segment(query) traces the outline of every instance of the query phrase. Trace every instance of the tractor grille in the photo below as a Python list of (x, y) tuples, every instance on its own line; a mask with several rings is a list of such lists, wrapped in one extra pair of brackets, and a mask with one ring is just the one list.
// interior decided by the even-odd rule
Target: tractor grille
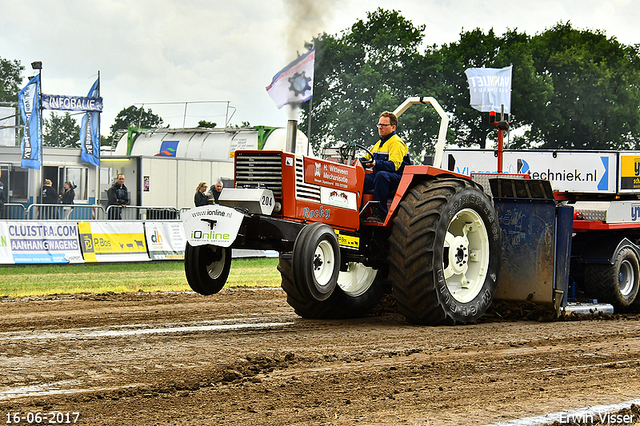
[(303, 157), (297, 156), (295, 164), (296, 168), (296, 199), (302, 199), (319, 203), (321, 199), (321, 193), (320, 186), (318, 185), (306, 183), (304, 181), (304, 166)]
[(236, 188), (264, 188), (272, 190), (275, 197), (282, 197), (282, 161), (280, 153), (267, 154), (263, 155), (257, 154), (248, 154), (236, 153)]

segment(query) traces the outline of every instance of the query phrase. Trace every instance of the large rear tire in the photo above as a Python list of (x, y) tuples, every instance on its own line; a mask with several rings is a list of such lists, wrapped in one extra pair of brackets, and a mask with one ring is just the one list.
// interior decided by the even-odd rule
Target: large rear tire
[(585, 286), (589, 296), (597, 298), (599, 302), (608, 302), (612, 304), (617, 308), (625, 309), (629, 306), (636, 300), (639, 289), (639, 261), (634, 251), (628, 247), (624, 247), (618, 251), (613, 264), (587, 264), (585, 267)]
[(217, 293), (223, 288), (228, 278), (232, 256), (230, 248), (204, 245), (205, 246), (192, 246), (187, 243), (185, 251), (185, 274), (190, 287), (196, 292), (203, 295), (209, 295)]
[(400, 205), (394, 222), (390, 243), (389, 263), (393, 292), (400, 312), (411, 322), (428, 325), (473, 323), (483, 315), (490, 305), (496, 290), (501, 250), (501, 234), (495, 211), (488, 197), (471, 181), (455, 178), (438, 178), (431, 181), (420, 183), (408, 191)]
[(287, 294), (287, 301), (297, 314), (304, 318), (323, 319), (333, 319), (356, 318), (362, 317), (371, 312), (378, 304), (384, 295), (387, 278), (386, 271), (371, 268), (359, 263), (349, 263), (347, 271), (340, 272), (336, 287), (328, 299), (320, 301), (302, 294), (294, 283), (290, 256), (281, 255), (278, 266), (282, 279), (282, 287)]

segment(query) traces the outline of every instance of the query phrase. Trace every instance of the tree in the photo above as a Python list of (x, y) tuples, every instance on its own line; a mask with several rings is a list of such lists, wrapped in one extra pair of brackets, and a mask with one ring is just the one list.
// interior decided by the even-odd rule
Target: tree
[(80, 128), (75, 119), (71, 117), (70, 113), (66, 112), (62, 117), (58, 116), (51, 112), (50, 115), (50, 119), (43, 118), (43, 145), (45, 146), (71, 148), (76, 148), (80, 147)]
[[(337, 141), (354, 142), (370, 146), (375, 139), (374, 123), (381, 110), (392, 110), (408, 96), (433, 96), (451, 116), (448, 142), (461, 146), (485, 146), (486, 140), (497, 139), (497, 130), (488, 124), (488, 114), (479, 112), (469, 106), (469, 89), (464, 70), (473, 67), (501, 68), (512, 64), (513, 73), (510, 122), (513, 136), (508, 141), (510, 148), (527, 148), (636, 149), (640, 135), (640, 45), (626, 46), (598, 31), (581, 31), (562, 23), (538, 35), (530, 36), (511, 29), (501, 36), (477, 29), (461, 33), (458, 41), (440, 46), (427, 46), (423, 54), (416, 52), (423, 39), (424, 26), (415, 26), (396, 12), (378, 9), (339, 35), (322, 34), (313, 40), (316, 48), (313, 107), (309, 118), (308, 105), (302, 105), (302, 128), (306, 130), (311, 120), (310, 140), (314, 149)], [(413, 107), (401, 116), (398, 133), (408, 144), (413, 159), (419, 161), (422, 154), (432, 152), (439, 119), (436, 114)]]
[(18, 94), (21, 89), (22, 81), (21, 73), (25, 69), (18, 60), (8, 60), (0, 57), (0, 102), (17, 102)]
[(552, 81), (554, 94), (533, 124), (528, 135), (528, 144), (534, 143), (544, 148), (619, 149), (637, 149), (640, 136), (640, 47), (624, 46), (614, 38), (607, 38), (603, 32), (573, 29), (570, 23), (559, 23), (555, 27), (531, 39), (535, 69), (538, 75), (545, 75)]
[(450, 141), (460, 146), (471, 146), (478, 145), (484, 149), (487, 138), (496, 139), (497, 132), (493, 126), (488, 125), (488, 115), (477, 111), (470, 106), (469, 86), (464, 71), (469, 68), (500, 68), (513, 65), (512, 93), (510, 122), (512, 128), (527, 127), (540, 118), (539, 113), (545, 106), (554, 92), (548, 76), (537, 74), (534, 68), (530, 37), (515, 30), (509, 30), (500, 38), (491, 30), (485, 33), (478, 28), (471, 31), (461, 33), (459, 41), (444, 45), (440, 48), (432, 47), (425, 52), (425, 64), (419, 67), (427, 72), (434, 69), (438, 74), (435, 85), (436, 97), (446, 111), (453, 115), (450, 124), (451, 134)]
[[(368, 21), (359, 20), (340, 37), (323, 34), (314, 39), (316, 50), (316, 66), (314, 72), (314, 89), (313, 108), (310, 117), (304, 104), (302, 110), (301, 128), (307, 129), (309, 120), (311, 124), (310, 140), (316, 152), (323, 145), (337, 141), (354, 142), (370, 147), (376, 139), (375, 125), (379, 114), (385, 110), (391, 110), (412, 92), (410, 83), (402, 71), (418, 54), (417, 49), (423, 37), (424, 26), (416, 27), (397, 12), (378, 9), (367, 14)], [(403, 129), (411, 130), (416, 123), (403, 123)]]
[(142, 129), (159, 128), (163, 123), (163, 119), (159, 116), (153, 113), (151, 109), (145, 110), (143, 106), (139, 108), (133, 105), (120, 111), (116, 116), (114, 124), (110, 127), (111, 135), (113, 135), (119, 130), (126, 130), (130, 127), (140, 128)]

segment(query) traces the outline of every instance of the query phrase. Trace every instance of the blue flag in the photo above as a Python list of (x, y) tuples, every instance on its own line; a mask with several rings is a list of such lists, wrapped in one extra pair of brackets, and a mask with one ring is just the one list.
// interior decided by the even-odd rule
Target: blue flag
[(492, 111), (501, 112), (502, 105), (504, 108), (504, 112), (510, 114), (511, 91), (512, 75), (512, 65), (501, 69), (491, 68), (470, 68), (465, 71), (468, 80), (470, 92), (470, 103), (471, 107), (481, 112), (488, 112)]
[[(99, 129), (100, 119), (99, 112), (88, 112), (83, 116), (80, 133), (81, 155), (81, 160), (96, 166), (100, 167), (100, 134)], [(100, 87), (99, 76), (92, 86), (88, 94), (88, 97), (99, 97)]]
[(21, 144), (21, 168), (41, 169), (41, 152), (42, 142), (40, 124), (41, 120), (40, 97), (41, 86), (40, 85), (40, 75), (36, 75), (29, 82), (18, 94), (19, 102), (19, 107), (23, 121), (25, 124), (24, 135)]

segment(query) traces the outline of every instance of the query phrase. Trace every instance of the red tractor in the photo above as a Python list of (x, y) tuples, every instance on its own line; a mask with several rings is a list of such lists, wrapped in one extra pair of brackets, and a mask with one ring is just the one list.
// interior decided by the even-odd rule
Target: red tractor
[[(474, 322), (483, 315), (491, 303), (496, 290), (501, 253), (501, 232), (492, 201), (482, 188), (465, 176), (435, 167), (422, 165), (406, 166), (398, 189), (389, 203), (389, 212), (383, 223), (367, 223), (363, 221), (373, 196), (362, 192), (366, 170), (355, 160), (357, 152), (366, 148), (350, 145), (329, 150), (322, 159), (280, 151), (236, 151), (235, 156), (235, 187), (223, 190), (219, 205), (196, 207), (182, 215), (188, 240), (185, 255), (186, 280), (194, 291), (206, 295), (217, 293), (225, 285), (231, 265), (231, 249), (277, 250), (280, 254), (278, 267), (288, 302), (300, 316), (307, 318), (338, 318), (361, 317), (372, 311), (386, 293), (392, 292), (400, 311), (409, 321), (421, 324), (462, 324)], [(394, 112), (399, 116), (413, 103), (431, 104), (442, 117), (434, 164), (441, 164), (448, 118), (434, 98), (409, 98)]]

